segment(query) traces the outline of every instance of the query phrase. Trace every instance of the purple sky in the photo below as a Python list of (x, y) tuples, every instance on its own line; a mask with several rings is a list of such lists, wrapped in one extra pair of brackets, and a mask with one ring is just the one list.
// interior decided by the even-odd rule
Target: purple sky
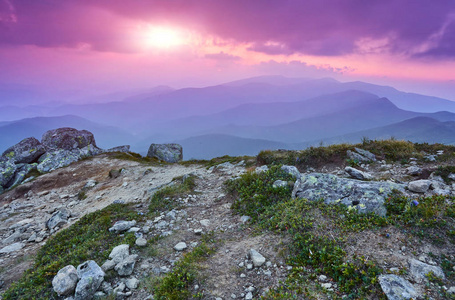
[(412, 91), (455, 99), (455, 0), (418, 1), (414, 0), (316, 0), (312, 1), (282, 0), (164, 0), (160, 1), (144, 0), (0, 0), (0, 83), (30, 84), (52, 90), (94, 91), (101, 92), (151, 87), (164, 84), (176, 87), (209, 85), (256, 75), (276, 74), (295, 77), (333, 77), (342, 81), (359, 80), (391, 85), (406, 91)]

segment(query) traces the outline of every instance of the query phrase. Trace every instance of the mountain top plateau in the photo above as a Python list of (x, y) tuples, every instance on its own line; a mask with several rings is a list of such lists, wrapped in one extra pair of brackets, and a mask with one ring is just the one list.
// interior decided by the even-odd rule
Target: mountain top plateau
[(255, 157), (221, 157), (206, 161), (182, 161), (182, 148), (178, 145), (151, 144), (147, 158), (130, 151), (127, 145), (105, 151), (98, 149), (92, 132), (61, 128), (45, 133), (41, 141), (30, 137), (8, 149), (2, 156), (1, 169), (3, 192), (0, 196), (0, 273), (1, 299), (290, 299), (453, 299), (455, 295), (455, 146), (436, 144), (419, 144), (395, 140), (366, 140), (357, 145), (343, 144), (292, 151), (262, 151)]

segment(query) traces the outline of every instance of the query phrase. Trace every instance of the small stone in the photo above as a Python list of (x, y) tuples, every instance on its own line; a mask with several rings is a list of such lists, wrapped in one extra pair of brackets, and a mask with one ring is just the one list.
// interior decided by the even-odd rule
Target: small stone
[(244, 224), (248, 222), (251, 218), (252, 217), (248, 216), (245, 215), (240, 217), (240, 221)]
[(106, 271), (113, 269), (117, 263), (113, 260), (106, 260), (101, 267), (104, 272), (108, 272)]
[(233, 293), (232, 292), (231, 297), (232, 299), (236, 299), (238, 297)]
[(139, 280), (137, 278), (133, 277), (131, 278), (126, 280), (125, 285), (126, 283), (126, 287), (128, 287), (130, 289), (136, 289), (139, 285)]
[(122, 261), (116, 265), (114, 269), (115, 269), (120, 276), (127, 276), (131, 275), (134, 269), (135, 264), (138, 258), (138, 255), (134, 254), (136, 255), (130, 255), (127, 257)]
[(245, 300), (252, 300), (253, 299), (253, 295), (252, 292), (248, 292), (245, 296)]
[(318, 278), (319, 281), (323, 282), (327, 281), (327, 276), (323, 275), (320, 275)]
[(253, 265), (256, 267), (258, 267), (262, 266), (265, 262), (266, 260), (264, 256), (263, 256), (258, 252), (254, 249), (250, 249), (248, 253), (249, 258), (253, 261)]
[(72, 294), (75, 290), (78, 279), (77, 271), (75, 267), (71, 265), (69, 265), (59, 270), (55, 277), (53, 278), (52, 283), (53, 288), (56, 293), (61, 296)]
[(187, 244), (184, 242), (180, 242), (174, 246), (174, 250), (178, 251), (182, 251), (186, 249), (187, 249)]
[(201, 219), (200, 224), (203, 226), (208, 227), (210, 223), (210, 220), (206, 219), (202, 220)]
[(413, 192), (420, 193), (424, 193), (428, 191), (431, 185), (431, 181), (429, 180), (415, 180), (417, 181), (413, 181), (409, 182), (408, 187), (409, 190)]
[(332, 284), (330, 283), (322, 283), (321, 286), (326, 289), (331, 289), (332, 288)]
[(247, 264), (247, 270), (252, 270), (253, 268), (253, 264)]
[(243, 268), (245, 266), (244, 262), (240, 262), (242, 263), (239, 263), (239, 267)]
[(116, 264), (122, 261), (127, 257), (129, 256), (129, 245), (127, 244), (124, 244), (114, 247), (109, 256), (115, 263)]
[(202, 229), (194, 229), (194, 233), (197, 235), (201, 235), (203, 231)]
[(245, 278), (246, 276), (243, 272), (241, 275), (240, 273), (240, 278)]
[(147, 240), (143, 238), (140, 238), (136, 239), (136, 240), (135, 244), (140, 247), (145, 247), (147, 244)]
[(127, 230), (136, 225), (136, 221), (134, 220), (132, 221), (118, 221), (110, 228), (109, 229), (110, 232), (122, 232)]

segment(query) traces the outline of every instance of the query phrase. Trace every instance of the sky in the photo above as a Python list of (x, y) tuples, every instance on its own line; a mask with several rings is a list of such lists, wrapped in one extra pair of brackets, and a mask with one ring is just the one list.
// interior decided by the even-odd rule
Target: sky
[(70, 97), (78, 94), (99, 93), (146, 88), (162, 85), (168, 85), (177, 88), (192, 86), (206, 86), (258, 75), (281, 75), (291, 77), (332, 77), (341, 81), (357, 80), (393, 86), (401, 90), (437, 96), (455, 100), (455, 0), (273, 0), (46, 0), (0, 0), (0, 85), (31, 86), (48, 91), (58, 91)]

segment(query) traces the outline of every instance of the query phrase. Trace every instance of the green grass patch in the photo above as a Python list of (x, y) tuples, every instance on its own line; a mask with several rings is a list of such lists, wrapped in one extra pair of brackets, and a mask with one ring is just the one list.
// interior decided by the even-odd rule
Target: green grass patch
[(116, 233), (109, 232), (108, 230), (117, 220), (139, 220), (142, 218), (133, 210), (132, 205), (124, 204), (113, 204), (103, 209), (92, 213), (83, 217), (69, 228), (62, 230), (49, 239), (45, 245), (39, 250), (35, 259), (34, 265), (30, 270), (26, 271), (20, 280), (12, 285), (3, 295), (3, 300), (24, 299), (57, 299), (57, 294), (53, 291), (51, 282), (53, 278), (60, 269), (67, 265), (72, 265), (76, 267), (80, 264), (88, 260), (94, 260), (100, 265), (107, 259), (109, 254), (115, 246), (122, 244), (128, 244), (134, 247), (135, 237), (133, 233), (126, 233), (123, 237)]
[(198, 263), (202, 262), (212, 255), (216, 250), (215, 246), (216, 240), (214, 240), (212, 234), (206, 234), (201, 240), (200, 244), (191, 251), (183, 256), (175, 265), (172, 271), (163, 277), (157, 279), (153, 285), (155, 299), (160, 300), (200, 299), (204, 296), (202, 292), (191, 292), (192, 288), (196, 282), (200, 279), (198, 275)]
[(197, 179), (193, 174), (188, 176), (174, 178), (172, 185), (163, 188), (159, 190), (150, 198), (149, 209), (149, 215), (155, 215), (159, 213), (159, 212), (171, 210), (179, 206), (177, 199), (186, 195), (193, 192), (196, 185), (195, 180)]
[(448, 184), (455, 183), (455, 181), (449, 178), (450, 173), (451, 174), (455, 174), (455, 166), (449, 165), (447, 166), (439, 166), (437, 170), (435, 171), (435, 175), (440, 176), (442, 177), (446, 184)]
[(155, 163), (158, 164), (159, 162), (156, 158), (152, 158), (145, 156), (145, 157), (137, 153), (133, 152), (111, 152), (113, 153), (108, 153), (108, 157), (115, 159), (131, 161), (138, 162), (142, 164), (151, 164)]

